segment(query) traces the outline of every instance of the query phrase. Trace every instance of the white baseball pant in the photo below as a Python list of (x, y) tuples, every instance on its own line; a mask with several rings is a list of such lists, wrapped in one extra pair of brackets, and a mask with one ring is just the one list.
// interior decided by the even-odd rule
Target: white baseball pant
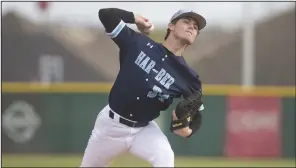
[(154, 167), (174, 167), (174, 153), (168, 140), (155, 121), (151, 121), (147, 126), (139, 128), (135, 128), (129, 127), (123, 124), (119, 123), (119, 115), (115, 113), (114, 119), (109, 117), (109, 112), (110, 108), (107, 104), (98, 115), (93, 129), (86, 148), (80, 167), (107, 167), (110, 162), (117, 156), (125, 152), (129, 152), (136, 156), (147, 161)]

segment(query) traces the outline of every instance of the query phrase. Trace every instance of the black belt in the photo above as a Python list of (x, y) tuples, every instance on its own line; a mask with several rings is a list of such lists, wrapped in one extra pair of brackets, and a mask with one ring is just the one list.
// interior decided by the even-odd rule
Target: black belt
[[(133, 122), (125, 119), (121, 117), (119, 117), (119, 122), (127, 126), (132, 127), (144, 127), (148, 125), (148, 123), (137, 122)], [(114, 119), (114, 112), (110, 110), (109, 111), (109, 117), (113, 119)]]

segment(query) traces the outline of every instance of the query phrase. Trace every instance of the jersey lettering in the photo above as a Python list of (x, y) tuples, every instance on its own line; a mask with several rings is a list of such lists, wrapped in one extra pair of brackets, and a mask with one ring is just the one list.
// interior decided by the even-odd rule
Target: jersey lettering
[(160, 81), (162, 78), (166, 73), (166, 71), (162, 68), (158, 73), (156, 77), (155, 76), (156, 81)]
[(150, 59), (150, 57), (146, 57), (140, 64), (139, 67), (143, 69), (144, 71), (147, 64)]
[(151, 70), (155, 65), (156, 64), (155, 61), (151, 60), (151, 61), (146, 68), (145, 71), (149, 74)]
[(170, 74), (166, 73), (164, 77), (161, 79), (160, 84), (165, 85), (165, 82), (171, 77)]
[(156, 77), (155, 78), (156, 80), (160, 82), (160, 84), (164, 86), (166, 89), (170, 89), (169, 88), (175, 81), (175, 79), (168, 73), (162, 68), (158, 73)]
[(167, 94), (163, 94), (161, 88), (157, 87), (159, 86), (154, 85), (151, 92), (150, 90), (147, 95), (147, 97), (152, 98), (156, 98), (154, 97), (159, 96), (158, 100), (161, 100), (159, 101), (164, 102), (164, 100), (169, 98), (169, 95)]
[(152, 91), (149, 91), (147, 96), (150, 98), (154, 98), (155, 97), (160, 93), (162, 92), (161, 88), (159, 88), (159, 87), (155, 85), (154, 87), (153, 85)]
[(141, 51), (137, 58), (135, 62), (138, 66), (146, 55), (143, 51)]
[(148, 74), (150, 73), (151, 69), (153, 69), (156, 64), (155, 61), (151, 60), (150, 57), (148, 57), (142, 50), (135, 61), (135, 64), (139, 66), (142, 69)]
[(169, 89), (171, 85), (175, 82), (175, 79), (172, 77), (170, 77), (164, 86), (165, 88)]
[[(175, 82), (175, 79), (163, 68), (162, 67), (159, 71), (155, 69), (154, 68), (156, 64), (157, 63), (153, 60), (142, 51), (141, 51), (134, 63), (148, 74), (150, 74), (151, 70), (156, 73), (155, 80), (161, 84), (165, 89), (169, 90), (170, 86)], [(164, 94), (161, 88), (155, 85), (154, 85), (151, 91), (148, 92), (147, 97), (152, 98), (153, 98), (157, 97), (158, 99), (159, 100), (163, 102), (170, 97), (169, 96), (168, 94)]]

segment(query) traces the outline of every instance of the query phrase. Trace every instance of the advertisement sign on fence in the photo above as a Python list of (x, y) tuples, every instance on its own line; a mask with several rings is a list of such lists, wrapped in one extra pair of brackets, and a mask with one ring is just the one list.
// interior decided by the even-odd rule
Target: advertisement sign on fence
[(227, 99), (226, 138), (226, 143), (224, 152), (226, 156), (235, 157), (245, 156), (250, 157), (254, 156), (255, 157), (261, 156), (274, 157), (279, 156), (281, 152), (281, 131), (280, 127), (281, 111), (280, 99), (275, 97), (259, 97), (245, 96), (232, 96)]
[(6, 135), (16, 143), (25, 143), (29, 141), (33, 138), (36, 131), (39, 127), (41, 123), (41, 120), (38, 114), (35, 110), (33, 106), (25, 101), (16, 101), (12, 103), (11, 103), (9, 107), (5, 110), (2, 116), (2, 122), (3, 130), (8, 134)]

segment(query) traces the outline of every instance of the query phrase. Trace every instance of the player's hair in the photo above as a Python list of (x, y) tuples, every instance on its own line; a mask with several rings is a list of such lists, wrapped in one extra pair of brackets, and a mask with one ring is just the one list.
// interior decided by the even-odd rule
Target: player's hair
[[(165, 36), (164, 39), (165, 41), (167, 39), (170, 33), (170, 29), (168, 28)], [(177, 22), (180, 18), (176, 19), (170, 22), (173, 24), (176, 24)]]
[(165, 41), (168, 37), (170, 33), (170, 29), (167, 29), (166, 35), (165, 35), (164, 39)]

